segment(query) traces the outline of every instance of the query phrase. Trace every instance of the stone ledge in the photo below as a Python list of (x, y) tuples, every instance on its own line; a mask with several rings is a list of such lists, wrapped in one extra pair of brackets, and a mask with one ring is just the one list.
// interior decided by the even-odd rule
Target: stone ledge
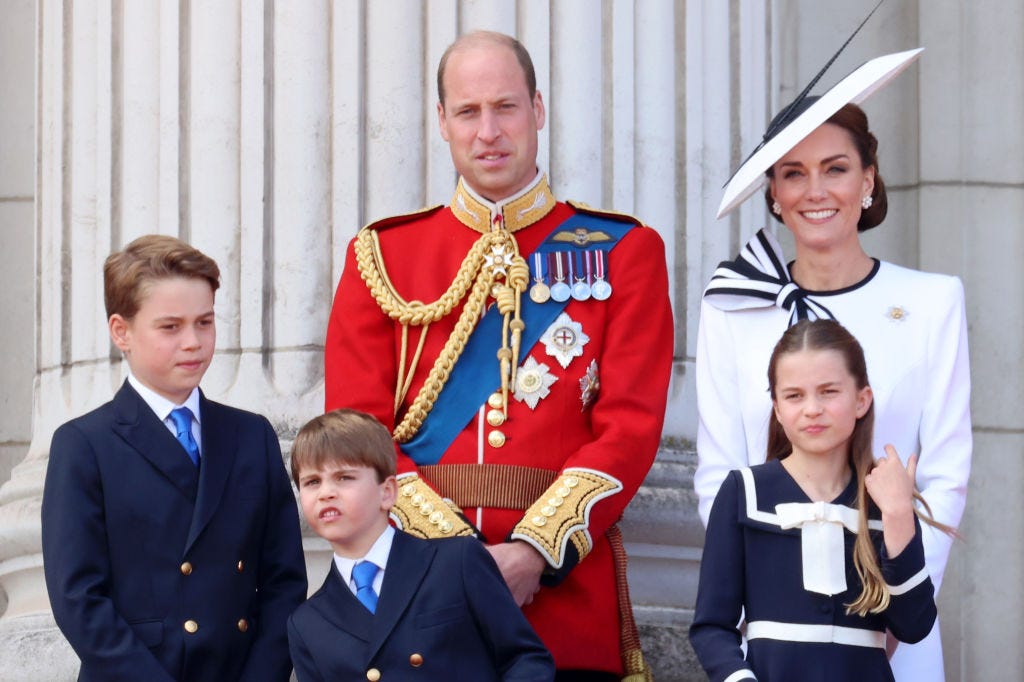
[(78, 677), (79, 660), (57, 627), (50, 613), (0, 619), (0, 660), (3, 664), (0, 668), (0, 682), (38, 682), (42, 680), (49, 682), (73, 681)]
[(692, 610), (637, 605), (634, 610), (645, 658), (652, 671), (654, 679), (658, 682), (694, 682), (707, 680), (706, 674), (701, 670), (687, 637), (687, 632), (693, 616)]

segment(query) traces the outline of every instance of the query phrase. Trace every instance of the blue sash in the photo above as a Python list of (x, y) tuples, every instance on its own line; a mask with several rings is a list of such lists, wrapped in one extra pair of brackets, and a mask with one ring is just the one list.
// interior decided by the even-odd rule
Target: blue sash
[[(492, 305), (473, 331), (449, 378), (416, 435), (400, 447), (418, 466), (436, 464), (459, 433), (463, 430), (501, 381), (495, 341), (501, 338), (503, 315)], [(575, 214), (559, 225), (537, 248), (537, 252), (565, 251), (575, 247), (609, 252), (635, 224), (585, 214)], [(540, 305), (524, 296), (522, 300), (521, 317), (525, 325), (521, 338), (521, 349), (531, 349), (569, 303), (550, 300)], [(608, 238), (598, 243), (586, 245), (574, 244), (559, 236), (579, 229), (604, 233)]]

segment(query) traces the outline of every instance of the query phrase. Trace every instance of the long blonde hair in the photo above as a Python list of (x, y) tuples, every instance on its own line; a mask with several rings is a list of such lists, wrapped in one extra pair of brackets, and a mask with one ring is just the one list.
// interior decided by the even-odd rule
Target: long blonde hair
[[(860, 596), (847, 607), (847, 613), (865, 616), (869, 613), (879, 613), (888, 608), (891, 596), (880, 567), (878, 555), (867, 531), (870, 499), (865, 487), (865, 478), (875, 466), (873, 450), (874, 402), (857, 421), (848, 440), (848, 463), (856, 478), (856, 503), (859, 519), (859, 527), (854, 546), (854, 566), (863, 586)], [(776, 376), (778, 361), (782, 356), (802, 351), (836, 351), (842, 356), (847, 370), (854, 379), (858, 390), (869, 386), (866, 364), (862, 347), (849, 331), (834, 320), (803, 320), (787, 329), (773, 350), (768, 369), (769, 390), (774, 405), (776, 398)], [(770, 417), (767, 452), (767, 460), (782, 460), (791, 454), (792, 446), (773, 410)], [(930, 507), (915, 488), (913, 496), (923, 510), (915, 504), (915, 513), (921, 521), (955, 537), (957, 530), (934, 520)]]

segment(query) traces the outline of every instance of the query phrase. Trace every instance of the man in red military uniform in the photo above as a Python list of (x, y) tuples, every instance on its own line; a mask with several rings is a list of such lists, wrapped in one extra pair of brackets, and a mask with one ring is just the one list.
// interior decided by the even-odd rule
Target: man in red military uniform
[(428, 538), (476, 534), (487, 544), (515, 598), (555, 658), (560, 679), (646, 679), (624, 586), (624, 556), (615, 524), (651, 466), (659, 445), (672, 357), (673, 337), (663, 243), (657, 233), (629, 218), (556, 201), (536, 163), (538, 130), (544, 125), (545, 110), (528, 53), (517, 40), (497, 33), (477, 32), (462, 37), (446, 50), (438, 70), (439, 124), (461, 177), (450, 205), (378, 222), (361, 230), (351, 244), (329, 322), (325, 353), (326, 409), (348, 406), (368, 411), (392, 428), (398, 448), (399, 498), (392, 515), (405, 531)]

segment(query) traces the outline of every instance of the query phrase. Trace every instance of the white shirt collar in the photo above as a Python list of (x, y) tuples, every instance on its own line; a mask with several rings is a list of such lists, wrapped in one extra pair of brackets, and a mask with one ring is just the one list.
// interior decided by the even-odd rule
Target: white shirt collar
[(177, 405), (144, 385), (129, 371), (127, 379), (129, 383), (152, 410), (160, 420), (166, 422), (172, 410), (182, 406), (189, 408), (197, 423), (201, 423), (201, 416), (199, 406), (199, 392), (198, 387), (194, 388), (184, 403)]
[(380, 568), (374, 581), (374, 589), (379, 594), (379, 589), (390, 552), (394, 537), (395, 530), (392, 526), (388, 525), (363, 557), (356, 559), (347, 558), (334, 554), (334, 562), (345, 584), (354, 592), (355, 588), (352, 579), (352, 570), (355, 564), (365, 560), (373, 563)]

